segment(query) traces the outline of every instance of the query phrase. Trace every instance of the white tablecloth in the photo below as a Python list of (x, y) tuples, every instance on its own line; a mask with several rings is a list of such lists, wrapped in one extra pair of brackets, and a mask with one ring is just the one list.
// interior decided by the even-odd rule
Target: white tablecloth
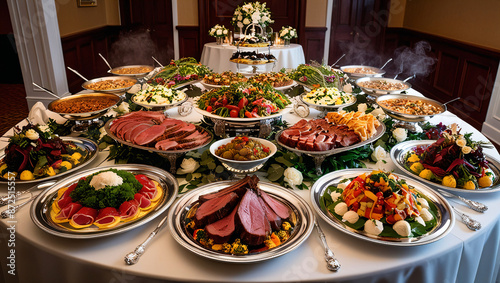
[[(248, 71), (252, 68), (245, 65), (240, 64), (240, 70), (238, 70), (237, 64), (229, 61), (233, 53), (237, 51), (237, 48), (228, 44), (224, 45), (218, 45), (214, 42), (208, 43), (204, 46), (200, 62), (209, 67), (215, 72), (220, 73), (225, 71), (242, 72)], [(295, 68), (299, 65), (305, 63), (304, 53), (301, 45), (297, 44), (291, 44), (287, 46), (270, 47), (271, 54), (275, 56), (277, 60), (276, 64), (258, 66), (259, 70), (263, 70), (267, 67), (267, 71), (274, 71), (276, 72), (283, 68)], [(268, 47), (253, 48), (255, 47), (240, 47), (240, 51), (256, 51), (260, 53), (268, 53)]]
[[(299, 281), (316, 282), (402, 282), (465, 282), (498, 282), (500, 230), (500, 193), (475, 194), (472, 199), (485, 203), (490, 209), (484, 214), (472, 211), (460, 203), (451, 201), (454, 206), (481, 222), (483, 226), (477, 233), (468, 229), (458, 220), (450, 234), (438, 241), (427, 245), (411, 247), (392, 247), (364, 241), (341, 232), (319, 219), (328, 242), (343, 267), (336, 273), (326, 270), (321, 243), (315, 230), (306, 241), (295, 250), (277, 258), (262, 262), (249, 264), (234, 264), (215, 261), (198, 256), (186, 250), (173, 239), (167, 228), (163, 229), (150, 245), (137, 265), (127, 266), (122, 258), (143, 241), (159, 222), (161, 217), (133, 230), (117, 235), (96, 239), (79, 240), (60, 238), (44, 232), (35, 226), (30, 219), (29, 207), (22, 208), (12, 220), (0, 220), (0, 266), (5, 282), (160, 282), (165, 280), (171, 282), (291, 282)], [(483, 135), (453, 114), (447, 112), (432, 119), (432, 123), (459, 123), (463, 133), (472, 132), (475, 140), (487, 140)], [(9, 254), (8, 240), (10, 235), (6, 228), (15, 224), (16, 276), (8, 275), (7, 258)], [(101, 153), (87, 168), (99, 166), (108, 153)], [(293, 114), (286, 114), (285, 120), (293, 124), (301, 118)], [(310, 204), (310, 191), (295, 191)], [(201, 116), (194, 111), (185, 120), (198, 121)], [(500, 159), (498, 152), (494, 149), (485, 149), (486, 153)], [(167, 114), (179, 119), (176, 109), (170, 109)], [(0, 192), (5, 193), (8, 186), (2, 185)], [(312, 110), (309, 119), (320, 113)], [(22, 190), (28, 187), (19, 185), (15, 189)], [(0, 147), (6, 146), (2, 141)]]

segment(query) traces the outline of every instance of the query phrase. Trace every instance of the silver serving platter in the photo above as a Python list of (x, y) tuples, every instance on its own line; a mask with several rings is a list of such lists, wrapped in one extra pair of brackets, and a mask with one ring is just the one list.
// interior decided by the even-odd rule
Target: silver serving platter
[(119, 138), (113, 133), (111, 132), (110, 128), (112, 124), (117, 118), (114, 118), (110, 120), (104, 125), (104, 128), (107, 134), (108, 135), (114, 140), (124, 145), (144, 150), (151, 152), (154, 152), (161, 155), (164, 154), (182, 154), (186, 153), (190, 151), (196, 150), (203, 147), (207, 145), (212, 141), (213, 137), (213, 136), (212, 132), (208, 131), (204, 128), (200, 126), (196, 126), (197, 130), (202, 130), (209, 133), (211, 135), (211, 139), (206, 142), (205, 144), (192, 148), (181, 150), (159, 150), (153, 147), (150, 147), (138, 145), (131, 142), (126, 141)]
[[(110, 70), (108, 70), (108, 72), (117, 76), (125, 76), (137, 78), (142, 78), (148, 75), (150, 72), (155, 71), (155, 70), (154, 66), (148, 65), (125, 65), (127, 66), (122, 66), (113, 68)], [(125, 74), (117, 73), (119, 70), (127, 68), (137, 68), (140, 67), (147, 67), (151, 69), (151, 70), (147, 72), (130, 74)]]
[(199, 82), (203, 80), (190, 80), (192, 81), (185, 82), (181, 84), (174, 86), (173, 89), (178, 89), (194, 84)]
[[(351, 78), (356, 79), (356, 78), (369, 77), (381, 77), (385, 74), (385, 70), (375, 67), (371, 66), (359, 65), (348, 65), (340, 67), (340, 70), (345, 73)], [(346, 69), (350, 69), (351, 68), (364, 68), (372, 70), (376, 74), (369, 74), (357, 73), (347, 72)]]
[[(364, 93), (374, 96), (377, 96), (389, 94), (398, 94), (411, 88), (411, 84), (410, 83), (399, 80), (386, 78), (370, 77), (363, 77), (365, 78), (361, 78), (357, 79), (355, 83), (362, 89)], [(366, 87), (362, 86), (362, 83), (369, 82), (380, 82), (378, 81), (382, 81), (390, 83), (399, 83), (405, 86), (401, 89), (395, 90), (386, 90)]]
[[(80, 137), (71, 137), (65, 136), (60, 138), (67, 142), (72, 142), (80, 148), (85, 150), (89, 155), (85, 161), (79, 164), (71, 169), (53, 176), (43, 177), (45, 178), (40, 178), (32, 180), (24, 180), (16, 179), (15, 182), (17, 184), (23, 184), (36, 183), (53, 179), (61, 177), (71, 173), (82, 168), (93, 161), (96, 158), (99, 151), (98, 146), (95, 142), (89, 139), (84, 138)], [(0, 156), (0, 160), (3, 160), (5, 156), (5, 148)], [(0, 178), (0, 184), (7, 184), (8, 182)]]
[(282, 115), (287, 113), (291, 111), (292, 109), (291, 105), (286, 106), (284, 109), (282, 109), (277, 113), (267, 116), (252, 118), (244, 118), (222, 117), (218, 115), (210, 113), (210, 112), (200, 109), (197, 104), (196, 104), (194, 108), (198, 113), (209, 118), (211, 118), (225, 121), (230, 122), (247, 123), (252, 122), (256, 122), (281, 117)]
[(293, 87), (297, 85), (297, 82), (295, 81), (293, 81), (292, 84), (287, 85), (278, 87), (274, 87), (274, 89), (281, 91), (283, 91)]
[[(31, 205), (30, 213), (32, 220), (36, 226), (46, 232), (60, 237), (76, 239), (84, 239), (101, 237), (113, 235), (133, 229), (146, 223), (152, 220), (163, 213), (175, 201), (178, 191), (178, 183), (175, 177), (169, 173), (156, 167), (146, 165), (134, 164), (123, 164), (121, 165), (113, 165), (102, 167), (94, 168), (80, 172), (58, 182), (38, 195)], [(116, 226), (108, 229), (99, 229), (95, 226), (79, 229), (74, 228), (66, 223), (58, 224), (53, 222), (50, 216), (51, 206), (53, 201), (57, 195), (57, 191), (76, 182), (81, 178), (89, 175), (109, 168), (113, 168), (130, 172), (136, 174), (143, 174), (158, 182), (164, 190), (164, 194), (159, 201), (159, 204), (145, 215), (137, 219), (128, 222), (120, 223)]]
[[(121, 101), (120, 97), (114, 94), (110, 93), (87, 93), (83, 94), (77, 94), (69, 96), (64, 97), (53, 101), (48, 105), (48, 110), (52, 111), (58, 114), (67, 119), (72, 120), (88, 120), (98, 118), (105, 114), (108, 110), (117, 105)], [(90, 112), (78, 113), (64, 113), (58, 112), (53, 109), (55, 105), (61, 102), (74, 100), (78, 100), (88, 98), (92, 98), (94, 97), (105, 97), (113, 99), (115, 102), (114, 104), (108, 107), (103, 109)]]
[(453, 192), (476, 194), (497, 192), (500, 191), (500, 161), (489, 155), (485, 153), (484, 154), (488, 163), (489, 168), (492, 170), (495, 177), (494, 183), (490, 187), (474, 190), (469, 190), (458, 188), (453, 188), (442, 185), (423, 178), (411, 172), (404, 166), (405, 162), (404, 158), (408, 152), (413, 150), (416, 146), (428, 146), (437, 140), (416, 140), (414, 141), (410, 141), (399, 143), (392, 148), (390, 155), (392, 160), (399, 169), (408, 175), (413, 177), (426, 184), (433, 187), (448, 191)]
[(188, 100), (188, 96), (186, 94), (184, 99), (180, 101), (172, 103), (166, 104), (149, 104), (138, 102), (136, 100), (136, 95), (133, 95), (131, 99), (133, 103), (134, 103), (141, 106), (142, 107), (154, 110), (156, 111), (161, 110), (166, 110), (172, 108), (181, 104), (187, 101)]
[(280, 142), (279, 139), (280, 136), (284, 130), (279, 131), (276, 135), (276, 141), (279, 145), (288, 150), (297, 153), (304, 154), (312, 156), (317, 156), (321, 155), (328, 156), (347, 151), (369, 144), (379, 139), (385, 132), (386, 128), (384, 123), (380, 123), (379, 127), (377, 127), (377, 131), (374, 136), (366, 140), (350, 146), (344, 147), (335, 148), (330, 150), (324, 151), (310, 151), (293, 148)]
[(428, 187), (410, 178), (404, 178), (408, 185), (415, 187), (417, 191), (424, 195), (437, 206), (439, 214), (437, 221), (437, 226), (428, 234), (412, 238), (394, 238), (371, 235), (363, 231), (356, 230), (347, 226), (328, 211), (321, 210), (320, 202), (320, 198), (328, 187), (332, 185), (336, 185), (346, 178), (350, 178), (358, 176), (364, 173), (369, 173), (373, 171), (369, 169), (346, 169), (328, 173), (316, 181), (311, 189), (311, 200), (313, 208), (325, 221), (338, 230), (356, 238), (380, 244), (394, 246), (415, 246), (427, 244), (434, 242), (446, 236), (452, 229), (454, 225), (455, 219), (451, 206), (444, 197)]
[[(116, 93), (125, 92), (129, 90), (133, 85), (137, 83), (137, 79), (131, 77), (123, 76), (110, 76), (108, 77), (103, 77), (94, 79), (87, 81), (82, 84), (82, 88), (93, 91), (97, 92), (112, 93)], [(102, 90), (96, 90), (89, 88), (89, 85), (97, 82), (108, 81), (112, 81), (114, 80), (128, 80), (133, 82), (132, 86), (119, 88)]]
[(328, 111), (330, 110), (342, 108), (350, 106), (356, 103), (357, 100), (355, 95), (352, 95), (352, 101), (348, 103), (346, 103), (339, 105), (321, 105), (313, 103), (307, 102), (304, 100), (304, 96), (308, 93), (303, 93), (305, 94), (300, 95), (300, 98), (301, 102), (319, 111)]
[[(376, 99), (376, 103), (381, 107), (386, 114), (395, 119), (404, 121), (409, 122), (422, 122), (427, 120), (435, 116), (443, 113), (447, 111), (447, 106), (435, 100), (423, 97), (417, 96), (413, 96), (401, 94), (389, 94), (381, 96)], [(404, 99), (416, 101), (422, 101), (428, 103), (437, 107), (441, 109), (442, 111), (436, 114), (430, 115), (414, 115), (406, 114), (398, 112), (391, 110), (380, 104), (380, 102), (387, 100), (391, 100), (392, 99)]]
[(226, 86), (230, 86), (228, 85), (216, 85), (205, 83), (202, 79), (200, 83), (204, 86), (203, 87), (208, 90), (219, 88)]
[(186, 249), (200, 256), (219, 261), (237, 263), (246, 263), (262, 261), (277, 257), (285, 254), (295, 249), (306, 240), (312, 231), (315, 219), (312, 211), (310, 207), (302, 198), (292, 191), (271, 183), (259, 182), (259, 187), (264, 191), (288, 206), (292, 212), (292, 217), (296, 222), (292, 235), (285, 243), (275, 248), (266, 251), (244, 255), (234, 255), (221, 253), (208, 249), (197, 243), (185, 229), (185, 224), (186, 215), (194, 205), (197, 205), (197, 201), (200, 195), (217, 191), (234, 183), (230, 181), (223, 181), (208, 184), (190, 192), (181, 197), (169, 211), (168, 222), (170, 231), (175, 240)]

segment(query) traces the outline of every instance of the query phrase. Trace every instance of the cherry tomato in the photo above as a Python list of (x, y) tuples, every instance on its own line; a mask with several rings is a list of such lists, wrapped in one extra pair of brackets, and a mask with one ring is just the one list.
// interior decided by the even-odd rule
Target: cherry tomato
[(228, 104), (228, 101), (226, 97), (225, 96), (222, 100), (222, 105), (225, 106)]
[(206, 110), (206, 111), (210, 112), (214, 111), (213, 110), (212, 106), (208, 106)]
[(239, 117), (239, 112), (236, 110), (231, 110), (230, 113), (230, 117), (237, 118)]
[(213, 102), (217, 101), (217, 98), (213, 97), (210, 99), (211, 103), (215, 103)]

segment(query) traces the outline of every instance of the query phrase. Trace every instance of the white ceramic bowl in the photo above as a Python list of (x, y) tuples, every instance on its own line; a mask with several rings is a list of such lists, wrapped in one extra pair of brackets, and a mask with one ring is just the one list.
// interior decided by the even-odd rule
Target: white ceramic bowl
[(249, 173), (256, 171), (272, 156), (277, 152), (277, 148), (275, 144), (269, 141), (264, 139), (251, 137), (249, 138), (257, 141), (261, 143), (262, 145), (270, 148), (270, 154), (266, 157), (261, 159), (248, 161), (239, 161), (227, 159), (221, 157), (216, 155), (215, 152), (220, 146), (230, 143), (234, 138), (228, 138), (220, 140), (215, 142), (210, 146), (210, 150), (211, 154), (217, 158), (225, 165), (228, 170), (238, 172), (242, 172), (244, 171)]

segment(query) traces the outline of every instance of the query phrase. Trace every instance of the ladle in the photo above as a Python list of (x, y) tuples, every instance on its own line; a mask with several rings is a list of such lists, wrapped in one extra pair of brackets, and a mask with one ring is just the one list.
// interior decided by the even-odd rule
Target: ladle
[(32, 82), (33, 85), (46, 92), (59, 99), (60, 99), (62, 98), (56, 95), (56, 94), (49, 90), (41, 86), (40, 86), (34, 82)]
[(444, 103), (442, 104), (445, 105), (458, 100), (462, 98), (460, 97), (456, 97), (458, 98), (455, 98), (451, 100)]
[(153, 55), (152, 58), (159, 66), (163, 68), (164, 67)]
[(112, 70), (113, 69), (106, 59), (104, 58), (102, 54), (98, 53), (98, 54), (103, 60), (109, 68), (109, 70)]
[(403, 82), (407, 82), (409, 80), (413, 78), (415, 78), (416, 75), (415, 74), (409, 77), (404, 80), (403, 81)]
[(393, 60), (391, 57), (380, 69), (383, 69), (389, 62)]
[(85, 77), (75, 70), (69, 67), (66, 68), (73, 72), (84, 80), (87, 81), (89, 80), (85, 78)]
[(340, 58), (331, 65), (331, 67), (333, 67), (344, 57), (345, 57), (346, 54), (344, 53)]

